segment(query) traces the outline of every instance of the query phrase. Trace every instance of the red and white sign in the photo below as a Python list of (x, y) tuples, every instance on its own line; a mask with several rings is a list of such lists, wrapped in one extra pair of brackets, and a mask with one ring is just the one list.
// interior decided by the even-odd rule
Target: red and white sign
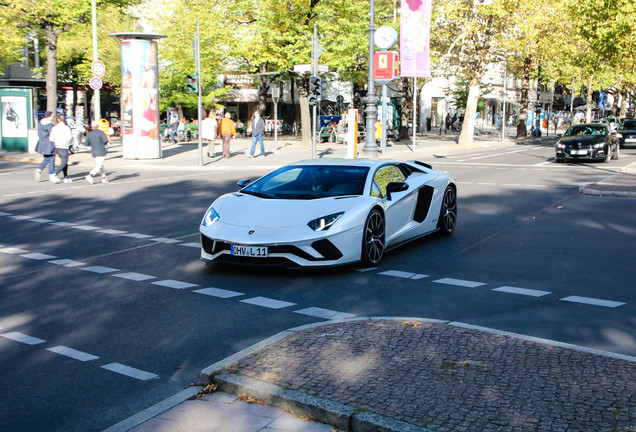
[(103, 62), (99, 60), (95, 60), (97, 61), (92, 62), (91, 69), (94, 76), (100, 78), (104, 76), (106, 71), (105, 66)]
[(101, 79), (97, 77), (94, 77), (90, 80), (89, 85), (93, 90), (97, 90), (101, 89), (103, 84)]
[(379, 84), (387, 84), (399, 76), (399, 67), (398, 69), (399, 56), (397, 52), (391, 51), (384, 51), (380, 52), (374, 52), (373, 63), (373, 79)]

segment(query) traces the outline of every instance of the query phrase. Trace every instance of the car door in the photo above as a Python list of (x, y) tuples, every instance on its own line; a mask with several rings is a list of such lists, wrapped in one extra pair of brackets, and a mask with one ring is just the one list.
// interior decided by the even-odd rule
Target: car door
[(385, 207), (385, 216), (386, 234), (385, 239), (387, 246), (404, 231), (412, 220), (413, 211), (417, 194), (415, 190), (409, 189), (405, 191), (392, 193), (391, 200), (387, 200), (387, 185), (392, 182), (405, 182), (407, 178), (396, 164), (387, 164), (378, 168), (374, 174), (372, 186), (371, 195), (384, 201)]

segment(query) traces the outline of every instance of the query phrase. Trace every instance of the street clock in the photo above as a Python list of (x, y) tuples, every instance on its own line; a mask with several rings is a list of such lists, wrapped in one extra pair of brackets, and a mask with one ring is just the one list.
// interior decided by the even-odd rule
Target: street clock
[(374, 33), (374, 42), (376, 46), (382, 50), (388, 50), (396, 44), (398, 39), (398, 35), (395, 29), (389, 26), (380, 26)]

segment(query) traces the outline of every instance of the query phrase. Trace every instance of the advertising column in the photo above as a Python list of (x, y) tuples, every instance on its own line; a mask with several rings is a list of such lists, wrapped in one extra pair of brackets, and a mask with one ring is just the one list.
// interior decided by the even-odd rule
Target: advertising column
[(32, 90), (28, 88), (0, 88), (1, 117), (0, 126), (1, 136), (0, 144), (1, 151), (28, 152), (28, 129), (33, 127), (32, 123), (31, 112)]
[(154, 34), (127, 33), (110, 35), (121, 40), (121, 117), (123, 158), (128, 159), (155, 159), (162, 157), (159, 127), (157, 45), (157, 39), (166, 36)]

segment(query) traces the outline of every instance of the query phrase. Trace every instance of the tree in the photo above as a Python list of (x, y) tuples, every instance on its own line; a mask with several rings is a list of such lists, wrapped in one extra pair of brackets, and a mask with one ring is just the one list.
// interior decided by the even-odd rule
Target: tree
[[(46, 50), (46, 78), (47, 110), (55, 112), (57, 105), (57, 84), (58, 40), (61, 34), (70, 30), (75, 24), (87, 22), (90, 16), (91, 8), (91, 0), (40, 0), (36, 2), (28, 0), (4, 0), (0, 5), (3, 10), (3, 15), (11, 13), (17, 23), (17, 28), (28, 29), (38, 29), (44, 33)], [(141, 0), (100, 0), (99, 5), (111, 5), (122, 8), (139, 2)]]

